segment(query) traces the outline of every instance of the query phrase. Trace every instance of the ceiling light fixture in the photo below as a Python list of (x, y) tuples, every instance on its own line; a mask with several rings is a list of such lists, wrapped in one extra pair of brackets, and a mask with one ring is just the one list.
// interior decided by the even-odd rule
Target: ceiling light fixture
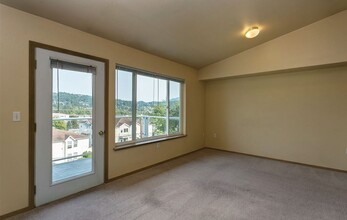
[(248, 38), (252, 38), (256, 37), (259, 33), (260, 31), (258, 27), (253, 27), (249, 28), (245, 34), (245, 37)]

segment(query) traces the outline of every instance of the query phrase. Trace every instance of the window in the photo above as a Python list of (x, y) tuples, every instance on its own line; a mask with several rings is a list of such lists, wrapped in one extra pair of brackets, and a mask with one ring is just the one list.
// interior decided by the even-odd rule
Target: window
[(78, 142), (76, 141), (74, 141), (74, 147), (77, 147), (78, 146)]
[(172, 136), (182, 134), (182, 102), (183, 80), (171, 78), (156, 74), (130, 68), (121, 66), (117, 66), (116, 71), (116, 84), (115, 117), (116, 121), (115, 128), (115, 143), (132, 143)]
[(72, 148), (72, 141), (67, 141), (67, 148), (70, 149)]

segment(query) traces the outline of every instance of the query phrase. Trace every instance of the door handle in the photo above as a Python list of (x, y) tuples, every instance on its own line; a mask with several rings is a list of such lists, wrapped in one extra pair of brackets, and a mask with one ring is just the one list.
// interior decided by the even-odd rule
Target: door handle
[(97, 133), (101, 136), (104, 135), (104, 131), (101, 130)]

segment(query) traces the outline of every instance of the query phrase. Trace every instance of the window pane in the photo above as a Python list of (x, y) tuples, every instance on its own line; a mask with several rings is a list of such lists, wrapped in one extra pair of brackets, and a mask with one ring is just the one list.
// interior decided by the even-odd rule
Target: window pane
[(116, 79), (116, 99), (115, 108), (116, 114), (115, 137), (115, 143), (130, 141), (132, 140), (132, 96), (133, 92), (132, 83), (132, 79), (133, 73), (128, 71), (117, 70)]
[(136, 124), (136, 138), (140, 139), (167, 134), (167, 80), (160, 79), (152, 77), (141, 75), (137, 75), (137, 101)]
[(180, 119), (181, 105), (180, 107), (181, 101), (181, 96), (180, 98), (181, 92), (181, 84), (177, 82), (174, 81), (170, 81), (170, 85), (169, 89), (170, 94), (169, 95), (170, 99), (169, 118), (169, 134), (180, 133)]
[(73, 177), (83, 175), (93, 171), (93, 154), (92, 137), (93, 89), (93, 75), (90, 73), (53, 68), (52, 74), (52, 83), (53, 87), (52, 96), (52, 183), (60, 182)]

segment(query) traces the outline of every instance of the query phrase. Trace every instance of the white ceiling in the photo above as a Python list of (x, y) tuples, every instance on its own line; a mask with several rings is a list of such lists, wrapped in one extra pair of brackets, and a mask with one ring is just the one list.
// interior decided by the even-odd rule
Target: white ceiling
[[(287, 33), (341, 11), (347, 9), (347, 0), (70, 0), (66, 1), (52, 0), (0, 0), (3, 4), (70, 26), (92, 34), (112, 40), (180, 63), (199, 68), (236, 54)], [(258, 38), (252, 39), (247, 39), (242, 36), (246, 28), (258, 24), (262, 30)]]

